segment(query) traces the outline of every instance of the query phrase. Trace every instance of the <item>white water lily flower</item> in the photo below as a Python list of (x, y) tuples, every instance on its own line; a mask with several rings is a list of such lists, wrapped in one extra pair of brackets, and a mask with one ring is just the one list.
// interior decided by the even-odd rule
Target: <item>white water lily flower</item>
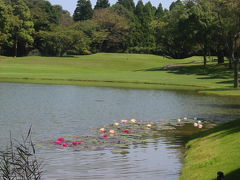
[(122, 123), (128, 123), (128, 120), (121, 120)]
[(148, 126), (149, 128), (152, 127), (152, 124), (147, 124), (147, 128)]
[(200, 124), (199, 123), (198, 128), (203, 128), (203, 126), (204, 125)]
[(136, 119), (132, 119), (130, 120), (132, 123), (136, 123), (138, 121)]

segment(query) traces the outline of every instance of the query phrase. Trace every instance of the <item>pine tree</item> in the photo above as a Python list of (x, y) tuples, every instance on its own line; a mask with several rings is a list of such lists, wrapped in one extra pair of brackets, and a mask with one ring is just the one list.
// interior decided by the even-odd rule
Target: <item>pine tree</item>
[(107, 8), (110, 7), (110, 4), (108, 0), (97, 0), (96, 4), (94, 8), (95, 9)]
[(135, 9), (135, 4), (133, 0), (118, 0), (118, 3), (122, 5), (127, 9), (128, 9), (128, 10), (133, 12)]
[(74, 21), (79, 21), (91, 19), (93, 15), (93, 11), (92, 6), (90, 0), (78, 0), (76, 9), (75, 10), (73, 16)]
[(143, 10), (144, 9), (144, 5), (142, 0), (139, 0), (136, 6), (135, 13), (135, 15), (140, 19), (138, 20), (142, 21), (144, 17)]
[(163, 16), (164, 12), (164, 10), (161, 3), (160, 3), (155, 14), (156, 17), (159, 18)]

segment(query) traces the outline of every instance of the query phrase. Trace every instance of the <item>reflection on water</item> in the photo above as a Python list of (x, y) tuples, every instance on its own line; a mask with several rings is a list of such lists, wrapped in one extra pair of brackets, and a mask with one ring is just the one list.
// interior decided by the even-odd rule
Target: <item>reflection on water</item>
[[(134, 118), (144, 120), (156, 121), (170, 119), (187, 116), (188, 117), (198, 117), (220, 121), (230, 120), (236, 118), (240, 113), (240, 100), (236, 98), (230, 98), (207, 96), (192, 94), (186, 94), (178, 92), (173, 92), (149, 90), (134, 90), (69, 86), (47, 85), (17, 84), (0, 83), (0, 141), (5, 143), (9, 135), (10, 129), (15, 137), (17, 137), (25, 132), (32, 123), (35, 141), (51, 138), (63, 137), (89, 133), (88, 127), (99, 127), (111, 123), (116, 120)], [(40, 156), (44, 158), (46, 172), (45, 179), (144, 179), (177, 179), (181, 166), (181, 152), (178, 147), (182, 145), (176, 139), (164, 136), (153, 141), (143, 145), (132, 145), (129, 150), (130, 154), (113, 154), (109, 151), (91, 152), (68, 152), (57, 150), (51, 150), (44, 147), (39, 147)]]

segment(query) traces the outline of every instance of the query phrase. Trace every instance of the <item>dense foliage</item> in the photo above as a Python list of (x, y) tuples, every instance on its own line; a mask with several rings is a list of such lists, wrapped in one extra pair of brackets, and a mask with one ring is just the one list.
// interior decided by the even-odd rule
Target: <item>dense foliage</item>
[[(163, 8), (161, 4), (156, 8), (149, 1), (145, 4), (140, 0), (135, 4), (133, 0), (120, 0), (111, 7), (108, 0), (97, 0), (96, 4), (93, 9), (90, 0), (78, 0), (73, 16), (58, 5), (52, 5), (46, 0), (0, 0), (0, 55), (21, 56), (32, 54), (37, 54), (53, 56), (62, 56), (65, 54), (89, 54), (97, 52), (117, 52), (140, 53), (148, 53), (169, 56), (175, 58), (183, 58), (194, 55), (202, 55), (204, 60), (204, 66), (207, 66), (207, 57), (213, 55), (217, 56), (218, 63), (224, 63), (224, 57), (228, 57), (229, 61), (229, 68), (235, 68), (235, 79), (238, 79), (239, 60), (240, 18), (240, 0), (178, 0), (172, 3), (169, 10)], [(235, 81), (235, 87), (239, 85)]]

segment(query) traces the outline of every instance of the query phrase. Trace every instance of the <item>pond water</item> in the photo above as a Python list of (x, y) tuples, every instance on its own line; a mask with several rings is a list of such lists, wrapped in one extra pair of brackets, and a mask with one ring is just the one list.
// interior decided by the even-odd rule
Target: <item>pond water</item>
[[(0, 141), (2, 144), (7, 142), (10, 130), (14, 137), (21, 137), (32, 124), (33, 129), (32, 134), (35, 142), (51, 138), (64, 137), (86, 134), (90, 133), (88, 129), (91, 127), (100, 127), (122, 119), (128, 119), (132, 118), (153, 121), (163, 121), (169, 119), (175, 119), (181, 117), (198, 117), (212, 120), (216, 122), (222, 122), (231, 120), (239, 117), (240, 111), (240, 98), (206, 96), (188, 93), (169, 91), (117, 89), (105, 88), (86, 87), (54, 85), (16, 84), (14, 83), (0, 83)], [(182, 166), (181, 140), (176, 139), (172, 140), (164, 136), (146, 144), (142, 144), (129, 146), (128, 154), (114, 154), (107, 150), (102, 151), (84, 152), (74, 152), (52, 149), (42, 146), (38, 148), (38, 153), (44, 161), (44, 169), (46, 169), (43, 179), (120, 179), (145, 179), (150, 178), (153, 180), (177, 180)]]

